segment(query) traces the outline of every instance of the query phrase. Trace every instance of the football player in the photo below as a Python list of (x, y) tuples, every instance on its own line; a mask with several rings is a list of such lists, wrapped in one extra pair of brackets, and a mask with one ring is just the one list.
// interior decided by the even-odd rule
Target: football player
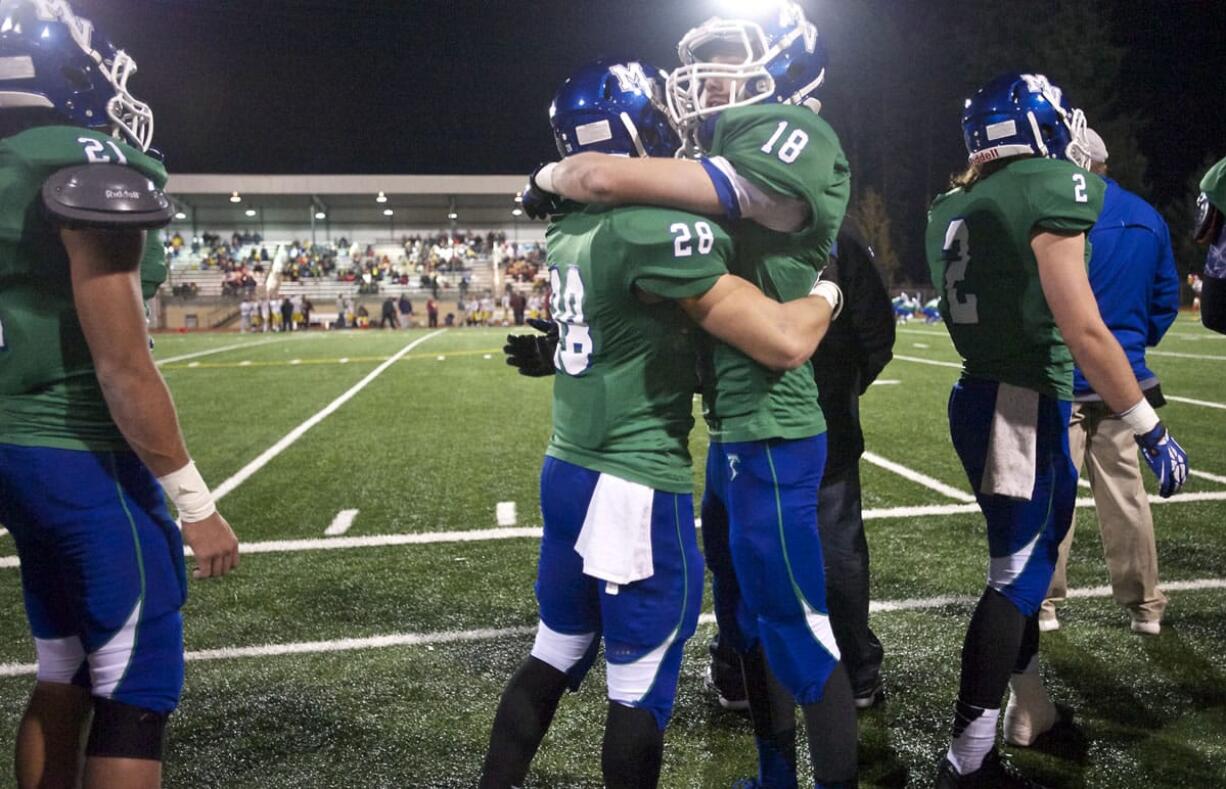
[[(143, 789), (160, 785), (164, 723), (178, 702), (183, 679), (182, 605), (187, 591), (183, 541), (196, 553), (196, 578), (223, 576), (238, 564), (238, 544), (185, 449), (172, 400), (151, 356), (143, 303), (165, 279), (164, 247), (145, 234), (169, 223), (174, 210), (162, 191), (167, 173), (148, 151), (153, 131), (153, 112), (127, 91), (136, 64), (126, 53), (116, 50), (62, 0), (0, 0), (0, 520), (13, 536), (22, 566), (21, 581), (38, 660), (37, 681), (17, 734), (16, 777), (20, 787), (73, 787)], [(164, 493), (178, 508), (183, 534), (167, 511)]]
[(949, 401), (950, 435), (987, 521), (990, 560), (987, 585), (972, 616), (964, 643), (951, 746), (938, 774), (938, 787), (1032, 786), (1005, 768), (995, 747), (1000, 702), (1007, 685), (1011, 691), (1004, 722), (1005, 739), (1027, 745), (1056, 724), (1058, 715), (1041, 682), (1037, 669), (1038, 613), (1075, 505), (1077, 470), (1070, 459), (1068, 433), (1075, 361), (1096, 392), (1131, 428), (1166, 497), (1179, 489), (1187, 475), (1187, 456), (1169, 434), (1140, 391), (1125, 354), (1101, 318), (1087, 276), (1086, 235), (1101, 211), (1106, 182), (1090, 174), (1083, 113), (1065, 105), (1061, 90), (1041, 75), (1012, 73), (991, 80), (967, 102), (962, 122), (970, 169), (953, 180), (955, 188), (936, 199), (930, 210), (926, 247), (932, 281), (941, 295), (940, 312), (964, 364)]
[(1226, 334), (1226, 222), (1224, 218), (1226, 210), (1226, 158), (1217, 163), (1206, 173), (1200, 185), (1202, 191), (1198, 201), (1199, 213), (1195, 238), (1197, 243), (1210, 246), (1200, 282), (1201, 318), (1204, 326), (1216, 332)]
[[(852, 785), (857, 772), (855, 711), (850, 684), (828, 621), (822, 554), (818, 533), (817, 494), (825, 459), (825, 426), (810, 365), (783, 373), (770, 370), (722, 341), (704, 343), (704, 409), (711, 440), (702, 513), (705, 554), (714, 576), (715, 609), (721, 635), (741, 654), (758, 753), (760, 786), (795, 786), (795, 703), (803, 707), (818, 786)], [(836, 134), (817, 113), (821, 104), (813, 95), (825, 79), (826, 56), (817, 31), (795, 2), (772, 2), (749, 19), (711, 19), (687, 33), (678, 46), (682, 64), (668, 79), (669, 108), (689, 157), (671, 160), (619, 158), (586, 152), (543, 167), (534, 176), (526, 207), (556, 195), (586, 203), (666, 205), (718, 217), (729, 223), (738, 249), (729, 270), (755, 283), (768, 296), (784, 301), (805, 295), (814, 273), (824, 267), (845, 213), (850, 187), (849, 169)]]
[[(767, 298), (747, 282), (727, 273), (735, 258), (732, 240), (716, 222), (680, 211), (655, 208), (567, 204), (547, 231), (547, 254), (557, 335), (553, 341), (537, 336), (509, 337), (508, 361), (527, 374), (554, 374), (554, 429), (540, 480), (544, 528), (536, 587), (541, 619), (532, 653), (509, 682), (499, 705), (480, 783), (484, 788), (520, 785), (566, 687), (577, 688), (604, 638), (609, 702), (601, 763), (606, 787), (652, 787), (659, 781), (665, 727), (671, 714), (684, 644), (696, 628), (702, 593), (702, 563), (694, 528), (688, 437), (692, 424), (696, 324), (775, 370), (799, 368), (812, 353), (841, 300), (836, 286), (809, 273), (804, 297), (785, 305)], [(624, 157), (670, 156), (679, 143), (662, 105), (663, 73), (642, 63), (598, 62), (580, 70), (561, 87), (551, 108), (551, 121), (562, 156), (597, 150)]]

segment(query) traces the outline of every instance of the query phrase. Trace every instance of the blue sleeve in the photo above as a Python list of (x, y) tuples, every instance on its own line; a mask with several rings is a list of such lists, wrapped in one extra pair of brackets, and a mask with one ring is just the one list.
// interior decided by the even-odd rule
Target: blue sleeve
[(712, 181), (727, 218), (734, 221), (741, 219), (741, 209), (735, 189), (728, 175), (710, 160), (704, 157), (700, 162)]
[(1155, 277), (1150, 306), (1147, 345), (1151, 347), (1157, 345), (1177, 317), (1180, 303), (1180, 280), (1173, 255), (1169, 231), (1165, 222), (1161, 222), (1157, 236), (1159, 261), (1155, 271)]

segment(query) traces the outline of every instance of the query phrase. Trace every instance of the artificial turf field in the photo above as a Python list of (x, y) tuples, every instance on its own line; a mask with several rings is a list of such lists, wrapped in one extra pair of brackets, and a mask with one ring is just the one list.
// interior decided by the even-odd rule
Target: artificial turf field
[[(454, 787), (474, 786), (501, 686), (530, 648), (536, 612), (532, 589), (540, 521), (537, 474), (549, 431), (549, 382), (518, 377), (500, 358), (504, 328), (260, 335), (162, 335), (155, 350), (177, 402), (189, 448), (245, 546), (241, 569), (222, 581), (194, 582), (185, 615), (189, 659), (184, 697), (170, 729), (165, 785), (173, 787)], [(1154, 507), (1162, 580), (1171, 600), (1160, 637), (1131, 635), (1127, 614), (1110, 600), (1092, 507), (1080, 508), (1069, 583), (1084, 593), (1061, 609), (1062, 630), (1042, 637), (1043, 670), (1054, 699), (1075, 709), (1078, 731), (1039, 750), (1006, 749), (1030, 777), (1058, 787), (1223, 787), (1226, 778), (1226, 337), (1211, 335), (1185, 315), (1150, 359), (1166, 394), (1198, 402), (1173, 402), (1161, 412), (1199, 473), (1174, 500)], [(885, 646), (886, 703), (860, 716), (862, 786), (930, 786), (947, 741), (962, 635), (987, 570), (984, 528), (948, 438), (945, 403), (958, 361), (943, 328), (914, 322), (900, 328), (895, 359), (861, 403), (868, 452), (923, 475), (912, 479), (865, 460), (862, 469), (875, 610), (871, 623)], [(747, 720), (721, 710), (702, 684), (706, 642), (714, 630), (708, 615), (687, 648), (675, 716), (667, 734), (662, 787), (724, 787), (754, 771), (754, 756)], [(599, 744), (605, 715), (603, 673), (598, 665), (580, 692), (565, 699), (532, 769), (528, 787), (599, 787)], [(11, 537), (0, 536), (0, 753), (8, 753), (34, 669)], [(516, 503), (517, 523), (500, 530), (495, 511), (498, 502)], [(691, 438), (698, 470), (705, 456), (706, 431), (699, 425)], [(329, 537), (337, 515), (357, 509), (347, 532)]]

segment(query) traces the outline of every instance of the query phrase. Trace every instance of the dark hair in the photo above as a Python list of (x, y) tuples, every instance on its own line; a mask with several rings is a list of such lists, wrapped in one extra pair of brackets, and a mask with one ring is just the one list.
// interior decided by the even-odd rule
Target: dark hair
[(994, 160), (981, 165), (972, 163), (966, 169), (951, 176), (950, 187), (968, 190), (981, 180), (1004, 168), (1008, 164), (1016, 160), (1024, 158), (1033, 158), (1033, 155), (1018, 155)]

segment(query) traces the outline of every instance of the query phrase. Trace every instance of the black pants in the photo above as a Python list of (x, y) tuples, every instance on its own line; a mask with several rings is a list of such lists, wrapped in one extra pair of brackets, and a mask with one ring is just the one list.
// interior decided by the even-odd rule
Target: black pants
[(831, 626), (855, 695), (862, 695), (870, 691), (879, 677), (884, 650), (869, 626), (869, 557), (861, 510), (861, 490), (858, 464), (851, 464), (831, 475), (824, 476), (819, 492), (819, 527), (826, 574), (827, 604)]

